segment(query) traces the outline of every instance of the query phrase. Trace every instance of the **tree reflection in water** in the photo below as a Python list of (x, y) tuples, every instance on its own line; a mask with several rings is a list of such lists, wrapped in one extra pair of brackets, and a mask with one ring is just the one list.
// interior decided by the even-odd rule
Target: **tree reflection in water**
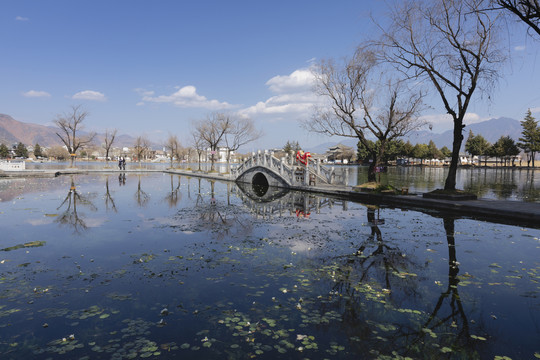
[(138, 181), (137, 190), (135, 194), (135, 199), (139, 207), (145, 207), (150, 199), (150, 195), (149, 195), (142, 189), (141, 184), (141, 175), (138, 175)]
[(97, 211), (97, 209), (91, 201), (89, 196), (85, 196), (79, 193), (76, 188), (73, 176), (70, 176), (70, 188), (64, 200), (57, 209), (58, 210), (65, 206), (66, 207), (63, 213), (59, 215), (55, 222), (72, 227), (75, 233), (79, 233), (87, 229), (87, 226), (84, 220), (84, 214), (78, 212), (77, 206), (83, 206), (88, 208), (92, 211)]
[[(439, 335), (439, 345), (455, 350), (464, 349), (463, 355), (473, 356), (470, 350), (473, 346), (470, 335), (469, 324), (458, 289), (458, 285), (460, 281), (458, 277), (459, 271), (459, 263), (457, 260), (455, 238), (455, 218), (450, 216), (445, 216), (443, 221), (448, 247), (448, 285), (445, 291), (441, 293), (434, 308), (426, 322), (422, 325), (422, 329), (429, 329), (434, 333), (445, 335)], [(423, 330), (424, 334), (420, 334), (412, 345), (422, 343), (424, 338), (429, 335)], [(445, 314), (444, 312), (445, 308), (445, 302), (449, 303)]]
[[(422, 353), (426, 358), (437, 358), (447, 352), (467, 358), (477, 358), (475, 344), (471, 338), (470, 325), (459, 292), (459, 264), (456, 253), (454, 233), (454, 217), (444, 217), (443, 222), (448, 248), (448, 285), (438, 298), (431, 311), (428, 304), (422, 305), (423, 311), (403, 308), (411, 305), (413, 299), (421, 300), (420, 283), (425, 280), (420, 278), (414, 273), (423, 267), (409, 255), (402, 252), (399, 247), (386, 244), (379, 226), (384, 224), (376, 207), (367, 206), (367, 216), (371, 231), (368, 237), (361, 244), (356, 253), (338, 258), (332, 278), (334, 284), (332, 288), (333, 302), (321, 304), (323, 308), (333, 303), (333, 309), (341, 312), (341, 319), (351, 338), (362, 336), (362, 341), (385, 346), (374, 346), (373, 352), (385, 355), (387, 346), (402, 355), (415, 357)], [(394, 315), (400, 312), (408, 315), (404, 316)]]
[(106, 189), (105, 196), (105, 205), (106, 211), (112, 210), (116, 213), (118, 211), (115, 203), (110, 192), (109, 185), (109, 175), (106, 176), (105, 189)]
[[(476, 344), (471, 335), (470, 322), (460, 295), (458, 286), (461, 279), (469, 274), (460, 276), (455, 244), (454, 217), (443, 217), (443, 225), (448, 251), (448, 284), (439, 296), (426, 296), (426, 274), (430, 272), (430, 261), (424, 262), (405, 249), (409, 240), (403, 242), (404, 248), (399, 247), (399, 239), (395, 237), (385, 242), (383, 229), (386, 220), (381, 218), (381, 208), (369, 204), (366, 208), (367, 220), (370, 230), (364, 239), (358, 239), (357, 250), (351, 254), (330, 257), (325, 254), (311, 261), (323, 263), (307, 265), (307, 268), (316, 268), (314, 279), (329, 281), (330, 290), (316, 299), (305, 299), (297, 307), (308, 313), (323, 315), (335, 313), (340, 319), (340, 329), (346, 333), (350, 343), (358, 353), (370, 353), (377, 356), (385, 356), (393, 352), (415, 358), (421, 355), (425, 358), (439, 358), (447, 353), (453, 357), (472, 358), (478, 357)], [(312, 208), (311, 204), (322, 203), (320, 198), (311, 194), (290, 192), (276, 199), (271, 195), (265, 194), (271, 201), (263, 202), (255, 200), (256, 193), (252, 192), (242, 198), (243, 202), (260, 213), (263, 206), (267, 216), (282, 216), (285, 207), (289, 206), (289, 214), (300, 211), (308, 214)], [(440, 282), (436, 282), (440, 286), (444, 285)]]
[(178, 175), (178, 182), (176, 186), (174, 186), (174, 175), (170, 174), (170, 181), (171, 191), (165, 196), (165, 200), (168, 204), (170, 208), (177, 206), (178, 202), (181, 198), (180, 185), (181, 187), (181, 177), (182, 176)]
[[(209, 179), (210, 187), (210, 193), (202, 193), (201, 179), (198, 177), (198, 188), (194, 207), (181, 208), (175, 217), (178, 223), (175, 227), (201, 231), (209, 231), (213, 233), (218, 240), (241, 235), (242, 233), (245, 237), (253, 231), (253, 223), (243, 218), (247, 216), (235, 206), (228, 203), (222, 203), (216, 198), (215, 187), (215, 181)], [(231, 187), (227, 186), (227, 191), (231, 191)], [(229, 199), (229, 193), (226, 198)], [(190, 190), (188, 189), (188, 195)]]

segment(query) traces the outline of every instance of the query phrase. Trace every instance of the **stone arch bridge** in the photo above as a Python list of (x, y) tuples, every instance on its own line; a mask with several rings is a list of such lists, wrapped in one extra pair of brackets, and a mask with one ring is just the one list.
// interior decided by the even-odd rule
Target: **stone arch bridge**
[(232, 169), (232, 176), (238, 182), (249, 183), (254, 185), (271, 186), (285, 188), (304, 188), (313, 186), (336, 185), (347, 185), (348, 169), (343, 172), (336, 173), (334, 167), (328, 167), (324, 166), (317, 160), (307, 165), (297, 162), (295, 157), (291, 154), (285, 157), (279, 159), (274, 156), (273, 152), (259, 151), (238, 166)]

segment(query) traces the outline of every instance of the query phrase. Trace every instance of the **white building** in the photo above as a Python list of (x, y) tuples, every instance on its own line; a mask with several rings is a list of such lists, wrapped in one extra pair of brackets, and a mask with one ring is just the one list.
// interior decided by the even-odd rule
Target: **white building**
[(23, 161), (0, 161), (0, 170), (5, 171), (18, 171), (25, 170), (25, 162)]

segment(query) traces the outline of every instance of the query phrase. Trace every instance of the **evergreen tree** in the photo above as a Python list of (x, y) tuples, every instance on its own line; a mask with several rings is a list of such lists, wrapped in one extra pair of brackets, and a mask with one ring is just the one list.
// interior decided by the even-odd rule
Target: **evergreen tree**
[(9, 151), (8, 147), (4, 144), (1, 144), (0, 147), (0, 158), (5, 158), (9, 157)]
[(301, 148), (298, 142), (299, 141), (286, 141), (288, 142), (284, 145), (283, 150), (284, 152), (289, 153), (290, 151), (294, 151), (295, 153), (300, 150), (301, 150)]
[(487, 161), (487, 157), (491, 144), (481, 135), (474, 135), (471, 130), (465, 144), (465, 151), (469, 153), (471, 156), (484, 156), (485, 163)]
[[(357, 157), (358, 163), (366, 163), (370, 161), (368, 160), (372, 160), (371, 158), (371, 154), (366, 146), (360, 141), (359, 141), (357, 145)], [(367, 140), (367, 142), (371, 142), (371, 140)], [(375, 146), (370, 146), (371, 149)]]
[(407, 157), (407, 159), (411, 158), (413, 153), (413, 150), (414, 146), (410, 143), (409, 139), (403, 146), (402, 153), (403, 156)]
[(18, 157), (27, 158), (28, 156), (28, 152), (25, 145), (23, 143), (19, 142), (15, 149), (15, 155)]
[(440, 150), (444, 158), (447, 158), (451, 156), (452, 155), (452, 151), (446, 146), (443, 146)]
[(435, 159), (440, 159), (442, 158), (442, 154), (441, 151), (440, 151), (432, 140), (430, 140), (428, 146), (428, 152), (427, 154), (428, 158)]
[(413, 147), (413, 151), (412, 154), (413, 158), (420, 159), (422, 164), (423, 164), (423, 160), (427, 158), (428, 156), (429, 150), (428, 145), (424, 144), (417, 144)]
[(518, 147), (522, 149), (527, 155), (527, 167), (529, 167), (532, 159), (532, 166), (535, 166), (534, 162), (536, 153), (540, 151), (540, 128), (538, 123), (532, 115), (529, 108), (523, 121), (521, 121), (522, 129), (522, 137), (519, 138)]
[(34, 147), (34, 155), (37, 159), (37, 157), (41, 157), (43, 156), (42, 149), (38, 143), (36, 143), (36, 145)]
[(473, 130), (469, 130), (469, 133), (467, 139), (465, 143), (465, 151), (471, 155), (471, 161), (473, 156), (474, 156), (479, 154), (474, 153), (477, 151), (476, 150), (474, 146), (474, 139), (475, 137), (473, 132), (471, 131)]
[(508, 160), (512, 159), (512, 164), (514, 164), (514, 160), (516, 155), (520, 154), (520, 151), (514, 140), (508, 136), (501, 136), (497, 141), (491, 148), (490, 152), (492, 156), (498, 157), (505, 160), (504, 161), (506, 167)]
[[(383, 156), (382, 161), (387, 165), (388, 161), (392, 161), (397, 160), (398, 156), (402, 155), (404, 150), (405, 144), (402, 139), (397, 139), (399, 140), (392, 140), (387, 142), (386, 145), (386, 149)], [(377, 141), (377, 149), (380, 145), (380, 141)]]

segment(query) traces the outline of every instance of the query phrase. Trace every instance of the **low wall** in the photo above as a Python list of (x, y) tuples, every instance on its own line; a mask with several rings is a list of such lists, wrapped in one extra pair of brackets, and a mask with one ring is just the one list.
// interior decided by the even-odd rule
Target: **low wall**
[(5, 171), (18, 171), (25, 170), (25, 162), (23, 161), (18, 161), (14, 162), (10, 161), (0, 161), (0, 170)]

